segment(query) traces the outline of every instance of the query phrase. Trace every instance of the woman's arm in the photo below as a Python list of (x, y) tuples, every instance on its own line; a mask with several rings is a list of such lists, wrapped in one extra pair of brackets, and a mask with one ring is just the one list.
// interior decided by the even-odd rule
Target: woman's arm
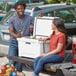
[(63, 47), (63, 43), (58, 43), (57, 49), (56, 49), (51, 52), (47, 53), (47, 55), (56, 54), (60, 52), (61, 52), (61, 51)]
[(65, 45), (65, 40), (66, 42), (65, 37), (65, 35), (64, 34), (60, 36), (58, 40), (58, 44), (56, 49), (48, 53), (47, 54), (47, 55), (56, 54), (62, 51), (63, 45)]
[(51, 36), (50, 36), (46, 38), (41, 39), (43, 38), (36, 38), (36, 40), (42, 41), (46, 42), (44, 41), (50, 40)]
[(57, 49), (56, 49), (51, 52), (44, 54), (40, 55), (40, 57), (44, 57), (48, 55), (55, 54), (59, 53), (62, 49), (63, 45), (62, 43), (58, 43)]
[(43, 41), (45, 41), (50, 40), (51, 36), (48, 37), (43, 39)]
[(46, 38), (42, 39), (44, 41), (50, 40), (51, 36), (55, 33), (53, 32), (51, 35)]

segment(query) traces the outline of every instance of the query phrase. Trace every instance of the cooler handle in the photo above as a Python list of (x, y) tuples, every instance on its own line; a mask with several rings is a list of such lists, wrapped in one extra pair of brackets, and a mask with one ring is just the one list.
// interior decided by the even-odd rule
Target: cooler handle
[(25, 42), (25, 44), (32, 44), (29, 42)]

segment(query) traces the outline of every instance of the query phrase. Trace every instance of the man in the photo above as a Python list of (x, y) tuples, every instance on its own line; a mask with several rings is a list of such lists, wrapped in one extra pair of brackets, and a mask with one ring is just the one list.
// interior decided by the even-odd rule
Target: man
[[(32, 18), (32, 17), (29, 16), (24, 14), (24, 13), (26, 6), (25, 2), (20, 1), (15, 4), (15, 9), (17, 13), (18, 14), (10, 18), (8, 23), (9, 27), (9, 31), (11, 36), (9, 48), (9, 52), (8, 56), (18, 56), (18, 45), (17, 38), (21, 38), (23, 36), (29, 36), (30, 34), (30, 25), (33, 25), (34, 21)], [(17, 71), (21, 72), (22, 71), (22, 67), (21, 63), (15, 62), (11, 60), (9, 61), (12, 65), (13, 63), (15, 67), (16, 67)]]

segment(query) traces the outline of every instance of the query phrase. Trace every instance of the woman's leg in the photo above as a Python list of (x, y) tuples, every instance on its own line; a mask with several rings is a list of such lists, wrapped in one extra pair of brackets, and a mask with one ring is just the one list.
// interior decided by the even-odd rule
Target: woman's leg
[(41, 58), (40, 59), (38, 62), (34, 71), (36, 75), (40, 74), (38, 73), (42, 71), (43, 67), (44, 64), (47, 63), (56, 63), (64, 61), (62, 60), (64, 59), (57, 54), (53, 55), (49, 55)]
[(40, 59), (40, 57), (36, 57), (38, 58), (35, 58), (34, 63), (34, 71), (36, 67), (38, 62)]

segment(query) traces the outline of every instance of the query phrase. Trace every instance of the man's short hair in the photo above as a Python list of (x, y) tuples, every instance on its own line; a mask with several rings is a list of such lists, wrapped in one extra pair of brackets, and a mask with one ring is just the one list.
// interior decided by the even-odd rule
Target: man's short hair
[(17, 2), (16, 2), (14, 7), (16, 10), (18, 6), (21, 5), (25, 8), (24, 9), (26, 8), (26, 2), (24, 1), (19, 1)]

